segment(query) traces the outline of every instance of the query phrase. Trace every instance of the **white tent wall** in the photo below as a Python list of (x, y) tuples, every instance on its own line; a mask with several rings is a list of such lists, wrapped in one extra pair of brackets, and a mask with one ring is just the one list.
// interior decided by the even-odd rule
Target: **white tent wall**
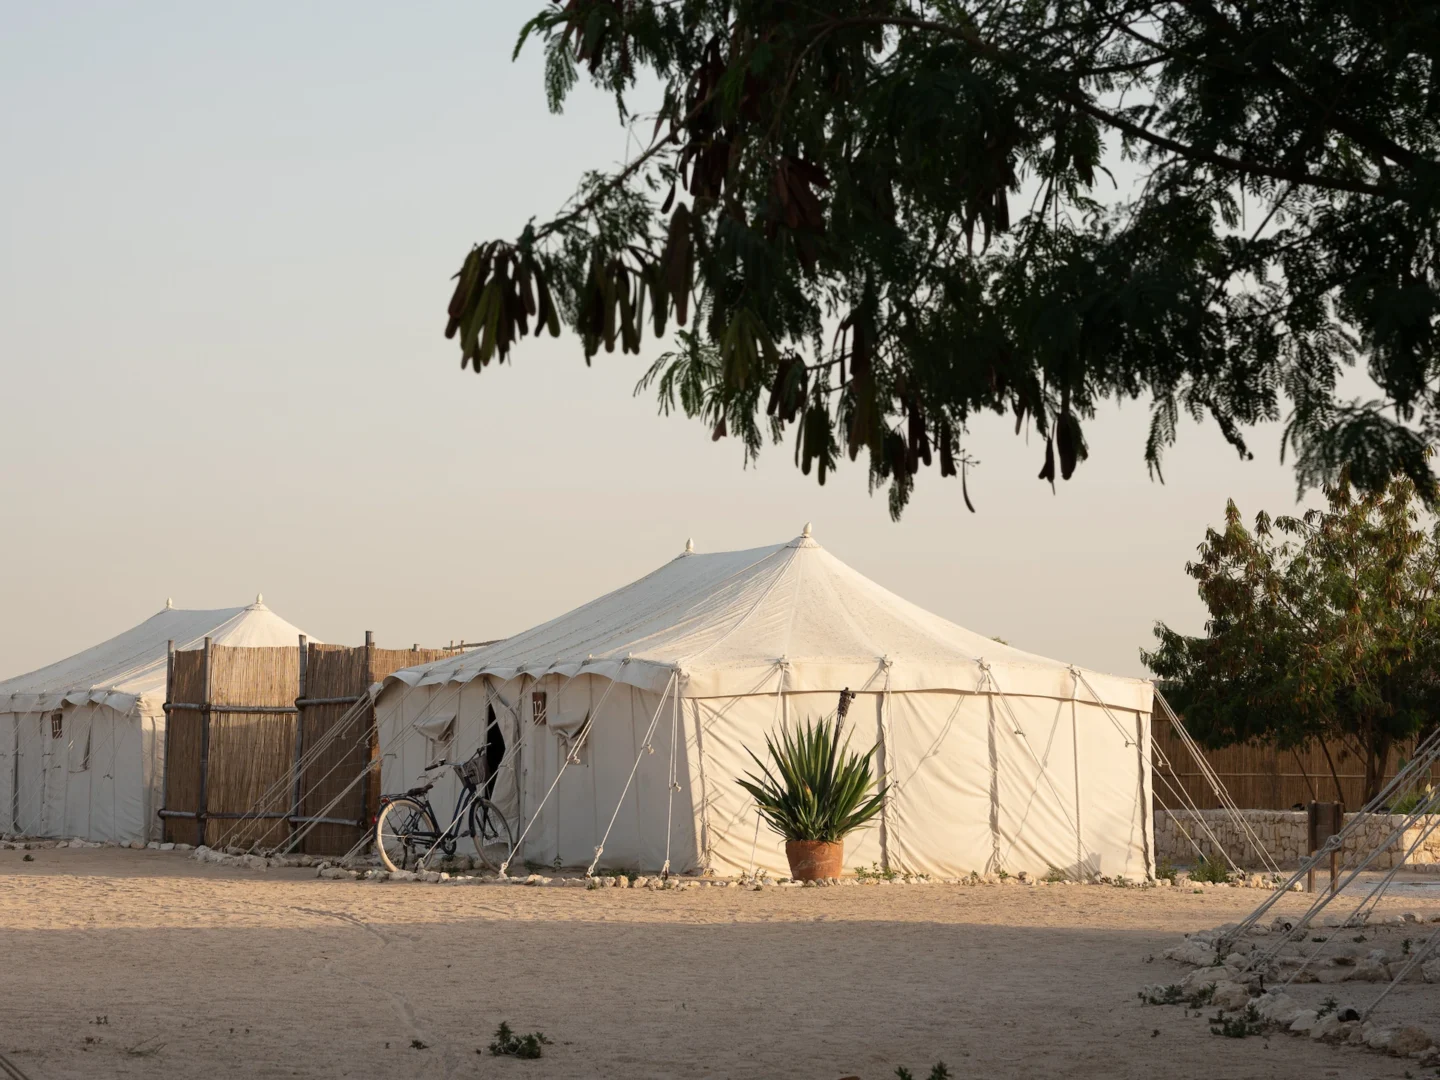
[(164, 766), (166, 719), (163, 709), (163, 702), (146, 696), (139, 704), (138, 728), (141, 763), (140, 776), (145, 800), (144, 813), (147, 840), (163, 840), (163, 822), (158, 814), (164, 803)]
[[(1087, 834), (1076, 796), (1076, 755), (1071, 701), (1006, 697), (995, 700), (991, 730), (995, 748), (996, 857), (992, 864), (970, 868), (984, 870), (1045, 874), (1053, 866), (1074, 877), (1095, 871), (1090, 854), (1096, 841)], [(1133, 759), (1124, 762), (1132, 776), (1135, 772)]]
[(17, 717), (14, 713), (0, 712), (0, 834), (15, 834), (14, 814), (16, 797), (15, 787), (18, 744)]
[[(1081, 702), (974, 694), (940, 692), (860, 693), (850, 706), (847, 723), (850, 749), (863, 753), (888, 735), (873, 761), (875, 773), (891, 785), (887, 806), (874, 824), (845, 838), (845, 867), (883, 866), (895, 871), (950, 876), (1002, 870), (1042, 875), (1054, 867), (1076, 876), (1095, 874), (1144, 878), (1152, 873), (1145, 805), (1150, 790), (1133, 737), (1127, 742), (1101, 708)], [(761, 823), (757, 838), (754, 802), (735, 780), (756, 768), (746, 748), (765, 759), (765, 738), (781, 720), (792, 724), (834, 713), (839, 692), (700, 699), (693, 704), (703, 729), (711, 869), (720, 874), (739, 874), (756, 867), (781, 875), (789, 874), (783, 840)], [(1116, 719), (1135, 725), (1137, 714), (1119, 712)]]
[[(895, 827), (890, 830), (889, 858), (893, 869), (950, 876), (971, 872), (1025, 872), (1038, 876), (1058, 868), (1074, 878), (1100, 874), (1140, 879), (1151, 875), (1147, 776), (1136, 738), (1137, 713), (1104, 709), (1086, 702), (994, 695), (902, 694), (891, 697), (898, 771), (892, 775)], [(932, 736), (937, 719), (944, 727)]]
[(15, 803), (15, 832), (21, 835), (47, 835), (46, 825), (53, 813), (54, 798), (50, 791), (53, 785), (55, 745), (51, 735), (52, 711), (32, 710), (16, 714), (18, 752), (16, 762), (17, 784)]
[[(934, 691), (890, 695), (889, 704), (893, 754), (888, 768), (891, 796), (886, 810), (888, 855), (892, 868), (919, 873), (958, 875), (974, 870), (984, 872), (993, 868), (996, 844), (992, 797), (991, 733), (993, 706), (990, 696)], [(848, 865), (858, 864), (847, 856)]]
[[(687, 735), (683, 711), (668, 697), (629, 686), (593, 676), (526, 678), (491, 684), (489, 698), (483, 680), (461, 685), (392, 686), (376, 704), (382, 759), (382, 790), (393, 793), (413, 787), (422, 770), (438, 756), (467, 758), (482, 742), (488, 703), (493, 705), (508, 749), (494, 797), (518, 838), (528, 824), (524, 845), (515, 855), (515, 863), (571, 867), (588, 867), (613, 813), (615, 819), (599, 866), (614, 869), (659, 868), (666, 859), (671, 730), (679, 730), (675, 762), (681, 790), (675, 794), (668, 849), (676, 873), (699, 867), (696, 815), (692, 805), (693, 731)], [(444, 827), (459, 795), (459, 781), (447, 770), (429, 794)], [(453, 741), (441, 747), (424, 730), (453, 715)], [(557, 785), (555, 779), (588, 716), (591, 731)], [(545, 694), (545, 724), (534, 722), (534, 693)], [(643, 739), (654, 722), (650, 753)], [(624, 787), (633, 767), (636, 776), (627, 793)]]
[[(158, 839), (163, 720), (138, 703), (126, 712), (98, 702), (82, 702), (0, 717), (0, 734), (8, 745), (0, 760), (0, 825), (4, 831), (33, 836), (79, 837), (95, 841), (121, 843)], [(54, 734), (59, 716), (59, 736)]]
[(1078, 761), (1080, 823), (1092, 857), (1091, 862), (1093, 873), (1137, 879), (1154, 876), (1148, 757), (1150, 715), (1111, 709), (1109, 717), (1097, 706), (1081, 701), (1073, 703)]
[[(845, 865), (945, 876), (994, 871), (1145, 877), (1154, 873), (1150, 834), (1149, 715), (1072, 700), (947, 691), (886, 692), (860, 692), (850, 706), (846, 727), (849, 747), (859, 753), (875, 748), (874, 771), (889, 782), (890, 792), (882, 818), (846, 838)], [(613, 814), (616, 818), (598, 867), (657, 871), (666, 858), (666, 817), (672, 870), (737, 875), (757, 868), (788, 875), (783, 840), (758, 821), (753, 800), (736, 781), (755, 769), (749, 749), (764, 758), (765, 737), (780, 725), (834, 714), (839, 692), (766, 693), (680, 700), (678, 718), (662, 695), (595, 676), (548, 676), (493, 683), (490, 696), (509, 748), (496, 795), (517, 836), (530, 824), (517, 864), (587, 867)], [(389, 685), (378, 699), (383, 791), (404, 791), (436, 757), (467, 757), (483, 739), (487, 699), (483, 679), (466, 684)], [(430, 794), (443, 827), (458, 797), (458, 781), (447, 770)], [(679, 731), (675, 767), (680, 789), (668, 806), (671, 726)], [(587, 717), (593, 725), (577, 760), (555, 779)], [(449, 727), (452, 743), (441, 747), (424, 732)], [(535, 723), (535, 693), (545, 694), (545, 724)], [(653, 753), (645, 752), (644, 736), (654, 719)], [(621, 794), (633, 767), (636, 775), (622, 803)]]
[[(603, 868), (658, 870), (666, 859), (671, 730), (679, 727), (670, 696), (647, 691), (598, 676), (583, 675), (567, 680), (554, 676), (541, 679), (533, 689), (548, 694), (546, 724), (529, 723), (525, 748), (525, 807), (538, 807), (569, 753), (573, 759), (531, 828), (521, 856), (530, 862), (573, 867), (589, 866), (603, 838), (604, 850), (598, 865)], [(676, 793), (669, 846), (672, 871), (685, 872), (699, 863), (688, 770), (689, 752), (682, 738), (676, 745), (676, 769), (682, 789)], [(574, 749), (586, 718), (590, 717), (590, 734)]]

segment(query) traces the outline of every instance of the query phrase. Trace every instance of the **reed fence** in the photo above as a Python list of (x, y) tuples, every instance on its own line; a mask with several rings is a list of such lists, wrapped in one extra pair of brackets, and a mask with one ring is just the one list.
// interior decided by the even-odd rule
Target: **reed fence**
[[(1201, 752), (1240, 809), (1271, 810), (1303, 809), (1310, 801), (1341, 801), (1347, 808), (1358, 809), (1364, 804), (1364, 762), (1344, 744), (1329, 743), (1300, 750), (1282, 750), (1272, 746), (1246, 744)], [(1155, 714), (1152, 729), (1155, 746), (1164, 753), (1172, 768), (1164, 769), (1157, 754), (1154, 769), (1187, 794), (1199, 810), (1219, 809), (1221, 805), (1192, 755), (1172, 728), (1169, 718)], [(1414, 740), (1396, 745), (1386, 766), (1387, 781), (1414, 751)], [(1156, 808), (1182, 809), (1160, 779), (1153, 783)], [(1432, 769), (1431, 783), (1440, 781), (1440, 766)]]
[[(365, 767), (376, 755), (373, 705), (355, 709), (373, 683), (402, 668), (453, 655), (451, 649), (377, 649), (368, 631), (364, 647), (311, 644), (301, 635), (297, 647), (256, 648), (216, 646), (207, 638), (200, 650), (170, 651), (167, 685), (163, 823), (166, 841), (215, 846), (274, 847), (287, 841), (304, 825), (314, 825), (301, 840), (301, 850), (314, 854), (339, 854), (350, 850), (367, 831), (379, 797), (377, 781)], [(361, 783), (345, 790), (364, 771)]]

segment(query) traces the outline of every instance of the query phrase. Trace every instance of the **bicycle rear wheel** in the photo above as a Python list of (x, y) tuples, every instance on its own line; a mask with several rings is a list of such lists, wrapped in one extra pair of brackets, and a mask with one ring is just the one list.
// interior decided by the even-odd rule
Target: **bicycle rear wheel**
[(513, 834), (507, 820), (493, 802), (483, 798), (477, 800), (470, 809), (470, 830), (478, 858), (486, 869), (496, 871), (511, 858), (514, 848)]
[(438, 828), (428, 807), (412, 798), (402, 797), (388, 801), (381, 810), (375, 826), (375, 847), (382, 861), (390, 871), (414, 871), (419, 865), (421, 860), (434, 844), (438, 834)]

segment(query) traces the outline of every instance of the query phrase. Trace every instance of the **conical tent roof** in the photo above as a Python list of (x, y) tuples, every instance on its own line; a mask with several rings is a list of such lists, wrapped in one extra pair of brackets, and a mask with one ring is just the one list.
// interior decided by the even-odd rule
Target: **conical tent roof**
[(1149, 712), (1152, 688), (1147, 681), (1088, 672), (1014, 648), (958, 626), (880, 587), (829, 553), (810, 536), (807, 532), (788, 544), (713, 554), (685, 553), (645, 577), (537, 627), (485, 648), (397, 673), (389, 678), (414, 686), (469, 681), (485, 674), (506, 680), (520, 675), (592, 673), (659, 692), (678, 670), (684, 693), (693, 698), (775, 692), (780, 669), (786, 691), (863, 690), (978, 690), (989, 672), (988, 688), (1011, 694), (1062, 698), (1099, 696), (1106, 705)]
[(257, 598), (256, 603), (243, 607), (207, 610), (185, 610), (168, 607), (112, 639), (43, 668), (0, 682), (0, 711), (20, 712), (91, 700), (125, 711), (142, 697), (164, 695), (168, 642), (174, 640), (176, 650), (200, 648), (206, 635), (217, 645), (251, 647), (296, 645), (303, 631), (276, 615)]

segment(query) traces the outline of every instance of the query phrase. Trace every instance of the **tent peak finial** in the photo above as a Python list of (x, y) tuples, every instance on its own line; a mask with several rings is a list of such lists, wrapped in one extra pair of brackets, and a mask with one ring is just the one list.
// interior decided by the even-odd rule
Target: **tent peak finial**
[(257, 592), (256, 596), (253, 607), (254, 606), (258, 607), (263, 606), (263, 594), (258, 592)]
[(173, 597), (167, 597), (165, 608), (166, 610), (170, 610), (174, 608)]
[(813, 528), (811, 522), (806, 522), (800, 536), (797, 537), (787, 546), (793, 548), (806, 548), (819, 547), (818, 542), (813, 539)]
[(693, 538), (687, 538), (684, 550), (685, 554), (691, 554), (695, 553), (695, 547)]

